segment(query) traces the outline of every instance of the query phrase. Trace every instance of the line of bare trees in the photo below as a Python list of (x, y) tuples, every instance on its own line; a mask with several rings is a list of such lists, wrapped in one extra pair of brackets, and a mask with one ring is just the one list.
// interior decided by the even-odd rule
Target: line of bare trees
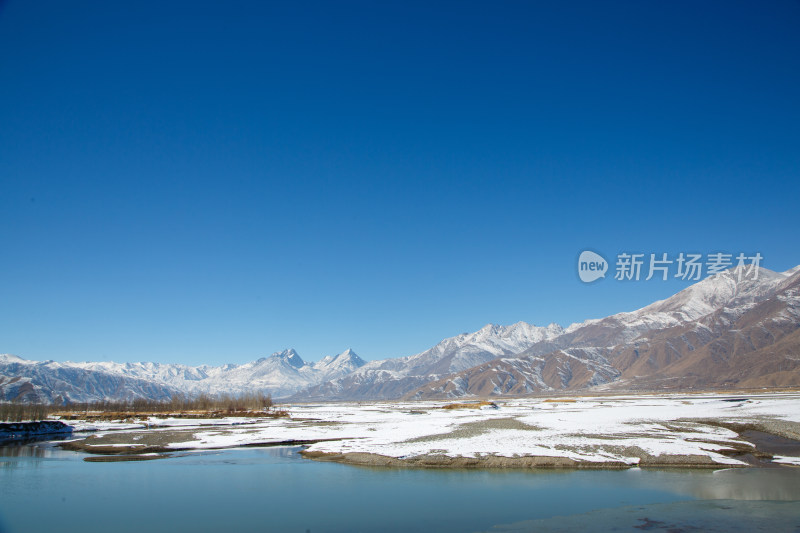
[(14, 402), (0, 403), (0, 421), (16, 422), (26, 420), (42, 420), (55, 413), (104, 412), (138, 414), (197, 411), (235, 413), (258, 411), (271, 412), (274, 407), (271, 395), (260, 392), (251, 392), (237, 395), (227, 394), (210, 395), (202, 394), (191, 396), (175, 395), (171, 399), (162, 401), (139, 398), (128, 401), (111, 401), (107, 400), (85, 403), (68, 403), (63, 405), (22, 403)]
[(163, 401), (139, 398), (128, 401), (110, 401), (106, 400), (88, 403), (72, 403), (57, 408), (58, 411), (74, 412), (87, 411), (147, 413), (165, 412), (196, 411), (223, 411), (232, 412), (270, 410), (273, 406), (271, 395), (258, 392), (250, 392), (237, 395), (225, 394), (214, 395), (202, 394), (191, 396), (175, 395), (171, 399)]
[(47, 418), (51, 406), (47, 405), (39, 404), (9, 403), (0, 403), (0, 422), (18, 422), (30, 420), (37, 421)]

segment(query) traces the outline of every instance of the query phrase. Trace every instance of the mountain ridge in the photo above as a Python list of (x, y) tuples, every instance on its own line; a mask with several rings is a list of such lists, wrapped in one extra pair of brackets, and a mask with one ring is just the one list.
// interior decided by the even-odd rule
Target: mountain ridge
[(197, 366), (157, 363), (142, 363), (28, 361), (13, 355), (0, 355), (0, 400), (84, 401), (146, 397), (162, 400), (176, 394), (263, 392), (294, 401), (366, 400), (534, 394), (562, 390), (672, 389), (745, 385), (800, 386), (800, 370), (794, 361), (800, 360), (800, 266), (780, 273), (761, 268), (753, 280), (732, 269), (700, 281), (664, 299), (635, 310), (572, 324), (565, 328), (555, 323), (542, 327), (520, 322), (506, 326), (489, 324), (476, 331), (446, 338), (422, 353), (396, 358), (365, 362), (351, 348), (313, 363), (305, 362), (292, 347), (241, 365)]
[[(621, 313), (572, 325), (553, 342), (536, 344), (513, 358), (502, 358), (422, 386), (404, 395), (408, 399), (535, 393), (562, 390), (579, 390), (592, 388), (626, 390), (670, 390), (748, 386), (761, 386), (761, 380), (781, 386), (800, 386), (800, 367), (791, 356), (800, 353), (800, 342), (792, 343), (791, 338), (800, 327), (800, 268), (777, 274), (762, 268), (758, 280), (734, 280), (735, 272), (731, 269), (714, 278), (707, 278), (664, 300), (655, 302), (636, 311)], [(743, 335), (737, 327), (749, 324), (746, 339), (758, 336), (763, 340), (750, 351), (745, 343), (734, 341)], [(771, 361), (758, 364), (754, 360), (767, 354), (773, 345), (782, 350), (773, 354)], [(776, 364), (783, 368), (781, 377), (773, 376), (772, 367)], [(726, 364), (718, 364), (727, 350)], [(716, 346), (719, 353), (707, 355)], [(780, 356), (788, 360), (775, 362)]]
[[(27, 399), (34, 401), (64, 401), (81, 402), (108, 399), (132, 399), (140, 396), (162, 401), (176, 394), (199, 394), (240, 393), (254, 391), (265, 391), (277, 397), (283, 397), (318, 382), (336, 378), (366, 363), (350, 349), (344, 352), (315, 363), (305, 362), (294, 349), (290, 348), (241, 365), (228, 364), (219, 366), (200, 365), (196, 366), (147, 362), (127, 363), (103, 362), (79, 362), (31, 361), (9, 354), (0, 354), (0, 399), (10, 400)], [(111, 393), (105, 383), (115, 383)], [(63, 375), (69, 379), (59, 379)]]

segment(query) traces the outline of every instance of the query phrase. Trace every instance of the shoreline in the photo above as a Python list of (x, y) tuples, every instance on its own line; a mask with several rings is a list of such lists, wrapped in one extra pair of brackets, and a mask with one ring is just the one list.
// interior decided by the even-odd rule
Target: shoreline
[(488, 404), (447, 404), (443, 402), (387, 402), (375, 404), (331, 404), (291, 406), (291, 417), (240, 420), (235, 418), (211, 420), (148, 417), (135, 420), (107, 422), (76, 421), (74, 438), (57, 444), (65, 449), (86, 453), (89, 457), (113, 457), (119, 459), (86, 459), (90, 462), (110, 460), (149, 460), (197, 450), (217, 450), (246, 447), (303, 446), (300, 455), (306, 459), (355, 465), (400, 468), (501, 468), (512, 469), (555, 468), (581, 469), (668, 468), (720, 468), (800, 466), (800, 394), (766, 394), (747, 398), (714, 395), (692, 398), (616, 397), (518, 400)]
[(634, 468), (653, 468), (657, 469), (670, 468), (686, 468), (709, 469), (759, 467), (755, 465), (733, 465), (714, 462), (706, 456), (697, 455), (654, 457), (633, 464), (617, 461), (578, 461), (566, 457), (552, 456), (531, 456), (509, 457), (494, 455), (487, 455), (476, 457), (468, 457), (440, 455), (422, 455), (406, 458), (399, 458), (370, 453), (356, 452), (341, 454), (301, 450), (300, 455), (308, 459), (323, 462), (331, 462), (366, 467), (444, 469), (508, 469), (523, 470), (546, 469), (561, 469), (622, 470)]
[(257, 441), (234, 445), (199, 448), (176, 445), (175, 440), (185, 433), (194, 433), (194, 430), (176, 430), (114, 433), (55, 443), (63, 449), (88, 454), (83, 460), (90, 462), (134, 461), (168, 458), (177, 453), (259, 447), (302, 446), (299, 455), (306, 459), (323, 462), (333, 462), (355, 466), (397, 468), (468, 469), (573, 469), (616, 470), (634, 468), (692, 468), (696, 469), (798, 467), (794, 465), (774, 462), (775, 454), (768, 448), (772, 444), (793, 446), (800, 452), (800, 440), (785, 438), (786, 431), (777, 432), (766, 423), (724, 424), (724, 426), (738, 426), (738, 438), (744, 442), (740, 444), (728, 443), (729, 448), (718, 450), (722, 455), (739, 460), (740, 464), (723, 463), (715, 461), (707, 455), (691, 454), (665, 454), (655, 455), (633, 446), (620, 451), (639, 460), (634, 462), (607, 460), (600, 461), (578, 460), (563, 456), (531, 455), (506, 456), (495, 454), (484, 454), (473, 456), (453, 456), (440, 453), (421, 454), (407, 457), (398, 457), (366, 452), (348, 452), (342, 453), (310, 450), (311, 445), (340, 442), (347, 438), (291, 439), (268, 441)]
[[(342, 453), (311, 451), (308, 446), (322, 442), (338, 441), (338, 439), (290, 440), (266, 442), (256, 442), (240, 445), (198, 449), (194, 448), (140, 444), (122, 445), (94, 445), (83, 441), (68, 441), (55, 444), (63, 449), (88, 454), (83, 460), (91, 462), (135, 461), (168, 458), (175, 454), (196, 451), (215, 451), (246, 448), (261, 448), (291, 446), (302, 446), (299, 455), (305, 459), (322, 462), (333, 462), (355, 466), (398, 468), (464, 469), (570, 469), (619, 470), (633, 468), (692, 468), (709, 469), (732, 468), (765, 468), (769, 464), (730, 464), (714, 462), (710, 457), (702, 455), (678, 455), (654, 456), (642, 452), (639, 463), (628, 463), (620, 461), (581, 461), (559, 456), (537, 456), (533, 455), (510, 457), (490, 454), (474, 457), (452, 456), (441, 454), (426, 454), (402, 458), (387, 456), (375, 453), (355, 452)], [(746, 450), (730, 450), (739, 453)], [(773, 466), (791, 466), (775, 464)]]
[[(569, 469), (620, 470), (633, 468), (678, 469), (769, 468), (797, 468), (797, 466), (771, 462), (774, 456), (756, 447), (752, 449), (743, 446), (726, 450), (726, 455), (742, 459), (746, 455), (755, 459), (742, 464), (719, 463), (704, 455), (653, 455), (640, 450), (632, 450), (640, 459), (634, 463), (619, 461), (581, 461), (561, 456), (529, 455), (511, 457), (492, 454), (469, 457), (440, 454), (425, 454), (408, 457), (393, 457), (374, 453), (358, 452), (336, 453), (309, 450), (309, 446), (323, 442), (334, 442), (341, 439), (288, 440), (250, 443), (239, 445), (197, 449), (197, 448), (142, 444), (120, 445), (95, 445), (82, 439), (77, 441), (66, 441), (55, 444), (63, 449), (87, 454), (84, 460), (88, 462), (136, 461), (168, 458), (176, 454), (194, 451), (214, 451), (244, 448), (261, 448), (286, 446), (303, 447), (298, 454), (305, 459), (322, 462), (332, 462), (354, 466), (388, 468), (465, 469)], [(774, 434), (764, 433), (772, 437), (780, 437)]]

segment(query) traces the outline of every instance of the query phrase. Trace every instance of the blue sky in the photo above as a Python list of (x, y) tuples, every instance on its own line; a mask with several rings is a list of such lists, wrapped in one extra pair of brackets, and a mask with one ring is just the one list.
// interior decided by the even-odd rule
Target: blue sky
[(800, 4), (796, 2), (240, 2), (0, 2), (0, 351), (32, 359), (240, 363), (292, 346), (308, 361), (351, 347), (368, 360), (420, 352), (443, 338), (494, 323), (571, 323), (640, 307), (686, 287), (686, 280), (580, 283), (576, 271), (577, 254), (588, 247), (612, 261), (617, 253), (762, 253), (764, 267), (783, 271), (800, 263), (797, 230), (800, 225)]

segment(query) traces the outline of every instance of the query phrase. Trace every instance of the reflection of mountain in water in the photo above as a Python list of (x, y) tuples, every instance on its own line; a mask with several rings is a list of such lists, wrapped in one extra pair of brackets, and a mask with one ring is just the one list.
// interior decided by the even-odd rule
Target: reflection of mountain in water
[(718, 471), (708, 474), (714, 477), (713, 482), (704, 481), (697, 483), (688, 482), (685, 487), (685, 491), (700, 499), (768, 500), (800, 500), (800, 477), (796, 469), (787, 467), (771, 469), (761, 468), (733, 469)]
[(491, 531), (527, 532), (546, 531), (550, 532), (603, 531), (636, 532), (645, 530), (662, 531), (690, 531), (748, 533), (755, 531), (794, 531), (797, 525), (797, 502), (776, 501), (700, 500), (603, 509), (570, 516), (562, 516), (495, 526)]

